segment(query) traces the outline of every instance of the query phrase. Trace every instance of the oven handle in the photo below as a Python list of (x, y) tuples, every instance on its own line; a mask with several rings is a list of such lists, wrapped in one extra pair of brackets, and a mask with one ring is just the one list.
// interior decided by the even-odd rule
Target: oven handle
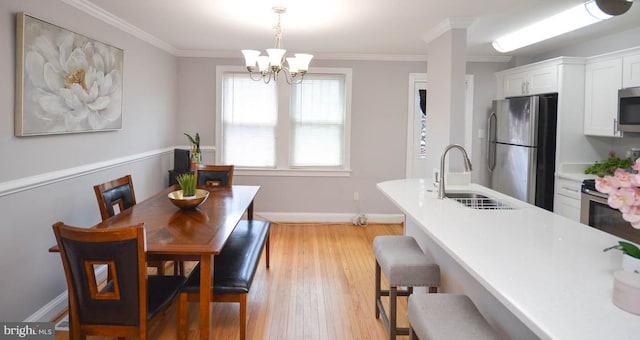
[(585, 195), (586, 194), (598, 197), (606, 200), (608, 199), (608, 195), (597, 191), (584, 188), (583, 187), (582, 191)]

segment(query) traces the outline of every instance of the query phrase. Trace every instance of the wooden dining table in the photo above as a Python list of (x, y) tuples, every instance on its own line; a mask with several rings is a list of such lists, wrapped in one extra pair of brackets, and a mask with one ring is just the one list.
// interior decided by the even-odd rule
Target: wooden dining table
[[(172, 191), (179, 190), (179, 186), (174, 185), (131, 207), (103, 221), (94, 227), (99, 228), (129, 226), (144, 222), (146, 234), (147, 255), (149, 259), (188, 260), (200, 261), (200, 288), (199, 327), (201, 339), (210, 339), (211, 312), (210, 303), (212, 297), (213, 263), (214, 256), (221, 252), (227, 240), (237, 224), (246, 212), (248, 219), (253, 219), (253, 201), (260, 187), (235, 185), (229, 188), (219, 187), (209, 188), (201, 187), (209, 192), (207, 200), (194, 210), (183, 210), (175, 206), (167, 197)], [(49, 251), (57, 251), (57, 247), (52, 247)]]

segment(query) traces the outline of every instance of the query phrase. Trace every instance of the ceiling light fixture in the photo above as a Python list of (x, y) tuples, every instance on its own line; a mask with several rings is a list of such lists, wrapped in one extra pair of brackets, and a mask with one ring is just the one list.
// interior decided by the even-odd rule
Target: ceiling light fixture
[[(274, 28), (275, 32), (275, 48), (265, 50), (269, 56), (262, 56), (260, 51), (254, 50), (241, 50), (245, 58), (245, 63), (251, 79), (257, 81), (262, 80), (268, 84), (272, 78), (275, 82), (280, 72), (284, 70), (285, 78), (288, 84), (297, 84), (301, 82), (308, 70), (309, 64), (314, 55), (308, 54), (296, 53), (294, 57), (285, 57), (286, 50), (282, 48), (282, 30), (280, 22), (281, 15), (286, 12), (286, 8), (282, 7), (272, 7), (272, 11), (278, 15), (278, 20), (277, 24)], [(288, 67), (283, 66), (285, 59), (287, 60)]]
[(633, 0), (592, 0), (576, 6), (500, 38), (495, 40), (492, 44), (495, 49), (500, 52), (508, 52), (566, 33), (624, 13), (630, 8)]

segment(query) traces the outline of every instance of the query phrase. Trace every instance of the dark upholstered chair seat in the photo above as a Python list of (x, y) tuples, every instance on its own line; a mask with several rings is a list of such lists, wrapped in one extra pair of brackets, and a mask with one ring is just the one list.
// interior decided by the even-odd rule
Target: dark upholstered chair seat
[(148, 319), (152, 318), (159, 312), (168, 306), (173, 300), (186, 280), (183, 276), (148, 276), (147, 279), (148, 284), (147, 293), (147, 304), (148, 308), (147, 313)]
[[(147, 319), (150, 320), (159, 312), (168, 306), (173, 300), (186, 280), (186, 278), (179, 276), (156, 276), (152, 275), (147, 277)], [(113, 281), (109, 281), (101, 291), (104, 292), (108, 292), (113, 291)]]
[[(248, 293), (256, 271), (258, 263), (268, 235), (270, 223), (266, 221), (250, 220), (242, 220), (235, 228), (220, 254), (214, 257), (214, 294), (231, 294)], [(183, 288), (183, 292), (194, 293), (199, 292), (200, 271), (198, 263)]]

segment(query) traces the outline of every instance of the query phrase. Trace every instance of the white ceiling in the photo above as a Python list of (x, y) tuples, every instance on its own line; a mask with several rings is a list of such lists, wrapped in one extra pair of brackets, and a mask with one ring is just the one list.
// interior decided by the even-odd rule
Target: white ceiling
[[(411, 56), (428, 54), (425, 38), (433, 35), (447, 22), (472, 21), (467, 30), (469, 56), (502, 56), (491, 47), (491, 40), (587, 0), (271, 0), (62, 0), (67, 3), (109, 17), (123, 25), (131, 25), (156, 39), (179, 55), (213, 54), (233, 56), (240, 56), (239, 50), (245, 48), (264, 50), (273, 46), (273, 29), (278, 17), (270, 10), (274, 6), (285, 6), (288, 12), (282, 18), (284, 48), (292, 52), (307, 52), (319, 56), (368, 54), (373, 55)], [(627, 13), (579, 30), (509, 53), (509, 55), (537, 55), (564, 46), (639, 27), (640, 23), (640, 3), (635, 3)]]

